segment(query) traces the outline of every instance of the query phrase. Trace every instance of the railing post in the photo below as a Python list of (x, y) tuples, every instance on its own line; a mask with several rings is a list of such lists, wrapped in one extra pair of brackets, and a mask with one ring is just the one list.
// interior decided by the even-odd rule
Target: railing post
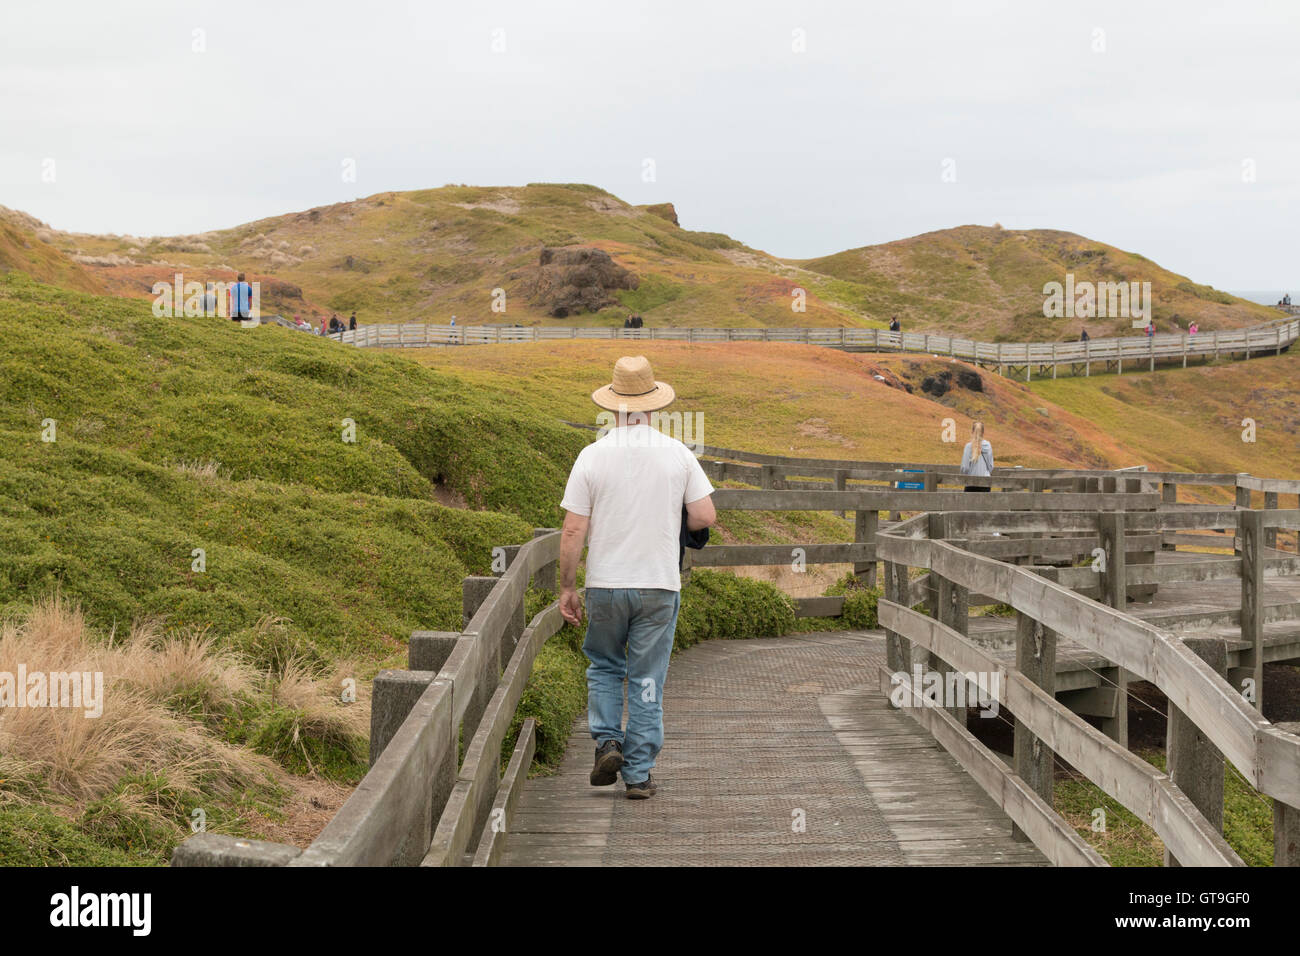
[[(861, 544), (866, 543), (875, 548), (880, 514), (874, 510), (859, 510), (855, 511), (855, 543)], [(877, 582), (877, 565), (874, 556), (871, 561), (853, 562), (853, 574), (868, 587), (875, 587)]]
[[(1250, 477), (1248, 473), (1238, 473), (1235, 492), (1235, 505), (1238, 510), (1249, 510), (1252, 506), (1251, 488), (1243, 486), (1241, 479)], [(1234, 541), (1234, 555), (1241, 557), (1241, 532), (1239, 526)]]
[(460, 632), (428, 631), (413, 631), (408, 642), (408, 670), (413, 671), (431, 671), (435, 673), (440, 671), (450, 656), (460, 636)]
[[(1224, 757), (1199, 727), (1170, 701), (1168, 709), (1166, 752), (1168, 773), (1172, 781), (1192, 802), (1212, 826), (1221, 834), (1223, 827)], [(1185, 638), (1183, 643), (1222, 676), (1227, 673), (1227, 644), (1220, 638)], [(1182, 866), (1166, 848), (1164, 860), (1166, 867)]]
[[(1173, 505), (1177, 503), (1177, 493), (1178, 487), (1176, 483), (1168, 480), (1162, 482), (1161, 487), (1162, 505)], [(1160, 546), (1160, 550), (1167, 551), (1176, 551), (1177, 547), (1176, 542), (1165, 542), (1162, 535)], [(1159, 530), (1156, 534), (1162, 534)]]
[(380, 671), (373, 680), (371, 691), (371, 713), (369, 751), (369, 763), (372, 767), (436, 675), (435, 671), (413, 671), (386, 669)]
[[(558, 595), (558, 559), (541, 566), (534, 574), (532, 581), (533, 587), (539, 590), (551, 592)], [(534, 533), (534, 539), (553, 533), (559, 529), (552, 528), (535, 528)]]
[(1253, 682), (1253, 695), (1246, 694), (1247, 700), (1262, 713), (1263, 653), (1263, 600), (1264, 578), (1263, 525), (1264, 512), (1253, 510), (1239, 511), (1239, 530), (1241, 541), (1241, 638), (1250, 645), (1241, 651), (1238, 665), (1230, 674), (1230, 682), (1240, 691), (1246, 692), (1246, 680)]
[[(1265, 510), (1277, 510), (1279, 502), (1279, 494), (1275, 492), (1264, 491), (1264, 506)], [(1265, 528), (1264, 533), (1264, 547), (1269, 548), (1276, 549), (1277, 545), (1277, 528)]]
[[(1156, 562), (1156, 552), (1160, 550), (1160, 546), (1150, 547), (1143, 545), (1132, 551), (1132, 557), (1126, 562), (1130, 566), (1154, 566)], [(1142, 599), (1150, 604), (1158, 590), (1158, 584), (1135, 584), (1127, 586), (1127, 595), (1132, 600)], [(1143, 490), (1143, 481), (1139, 478), (1125, 479), (1123, 491), (1128, 494), (1140, 494)], [(1125, 511), (1130, 510), (1126, 504)]]
[[(484, 658), (480, 679), (474, 690), (463, 720), (463, 733), (465, 741), (470, 739), (477, 728), (486, 706), (494, 692), (500, 676), (501, 643), (488, 640), (485, 635), (479, 635), (480, 651)], [(463, 579), (462, 588), (463, 612), (463, 627), (467, 626), (487, 598), (499, 579), (495, 577), (471, 576)]]
[[(955, 594), (956, 584), (939, 575), (932, 567), (929, 574), (930, 584), (928, 596), (931, 616), (937, 621), (965, 634), (968, 626), (968, 600)], [(928, 518), (929, 539), (941, 540), (947, 537), (947, 514), (931, 512)], [(946, 696), (949, 683), (948, 675), (955, 669), (932, 651), (929, 655), (929, 668), (943, 676), (943, 692)], [(961, 726), (965, 726), (967, 708), (953, 702), (945, 708)], [(960, 681), (965, 682), (965, 677), (958, 677)]]
[[(1274, 799), (1274, 867), (1293, 867), (1300, 866), (1300, 809)], [(1275, 724), (1276, 728), (1290, 734), (1300, 735), (1300, 722)]]
[(760, 488), (765, 489), (774, 489), (776, 486), (776, 477), (775, 479), (776, 466), (772, 465), (760, 465)]
[[(1055, 694), (1055, 672), (1057, 638), (1055, 632), (1027, 615), (1016, 611), (1016, 668), (1051, 697)], [(1054, 806), (1054, 753), (1018, 719), (1014, 723), (1013, 760), (1016, 774), (1050, 806)], [(1013, 824), (1012, 835), (1015, 840), (1026, 843), (1030, 837)]]
[[(892, 674), (905, 674), (908, 681), (912, 681), (912, 647), (910, 641), (893, 631), (886, 630), (886, 664)], [(884, 595), (887, 600), (906, 608), (911, 606), (909, 595), (908, 566), (893, 562), (883, 562), (884, 579)]]
[[(1123, 612), (1127, 608), (1127, 593), (1124, 516), (1122, 512), (1099, 512), (1099, 538), (1105, 557), (1101, 591), (1103, 603)], [(1101, 679), (1113, 683), (1115, 691), (1114, 715), (1101, 719), (1101, 731), (1127, 749), (1128, 743), (1128, 672), (1119, 666), (1114, 665), (1098, 671)]]
[[(848, 472), (844, 469), (837, 469), (835, 473), (834, 485), (835, 491), (845, 491), (847, 488), (847, 478)], [(836, 510), (835, 515), (841, 518), (845, 517), (845, 510)]]

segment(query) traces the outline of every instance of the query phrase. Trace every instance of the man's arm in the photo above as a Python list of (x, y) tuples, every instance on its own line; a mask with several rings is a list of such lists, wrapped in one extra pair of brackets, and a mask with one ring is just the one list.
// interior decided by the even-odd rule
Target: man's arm
[(684, 503), (687, 513), (687, 528), (691, 531), (696, 531), (713, 526), (717, 519), (716, 511), (710, 494), (693, 502)]
[(561, 533), (560, 558), (560, 582), (561, 588), (560, 605), (561, 613), (565, 620), (574, 625), (581, 624), (582, 610), (580, 599), (576, 591), (576, 570), (586, 538), (590, 521), (589, 517), (566, 511)]

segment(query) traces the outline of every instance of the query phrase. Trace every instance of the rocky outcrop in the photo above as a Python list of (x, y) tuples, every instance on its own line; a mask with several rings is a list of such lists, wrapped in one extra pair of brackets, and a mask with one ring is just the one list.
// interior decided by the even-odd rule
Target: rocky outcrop
[(660, 217), (670, 222), (675, 225), (680, 226), (678, 216), (672, 203), (669, 202), (644, 206), (646, 212)]
[(594, 312), (617, 301), (612, 292), (619, 290), (635, 290), (639, 281), (636, 275), (619, 265), (603, 250), (587, 247), (546, 247), (541, 250), (538, 266), (523, 277), (524, 292), (530, 303), (544, 307), (549, 315), (560, 318), (588, 311)]

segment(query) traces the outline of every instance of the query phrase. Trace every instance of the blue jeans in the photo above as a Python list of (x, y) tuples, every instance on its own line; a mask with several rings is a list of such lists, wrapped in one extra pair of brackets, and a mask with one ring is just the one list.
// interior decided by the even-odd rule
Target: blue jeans
[[(588, 588), (585, 593), (588, 624), (583, 649), (590, 662), (587, 672), (589, 698), (588, 721), (591, 734), (598, 745), (612, 739), (622, 744), (624, 760), (622, 775), (626, 784), (645, 781), (663, 744), (662, 696), (680, 603), (680, 592), (661, 589), (614, 589)], [(622, 730), (625, 679), (627, 683), (627, 728)]]

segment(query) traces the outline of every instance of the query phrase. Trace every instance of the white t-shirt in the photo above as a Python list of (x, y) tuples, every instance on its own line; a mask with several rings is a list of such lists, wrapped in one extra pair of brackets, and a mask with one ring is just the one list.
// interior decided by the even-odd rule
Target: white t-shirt
[(571, 471), (561, 506), (566, 511), (590, 518), (585, 585), (591, 588), (650, 588), (680, 591), (679, 553), (682, 506), (710, 495), (714, 489), (694, 455), (684, 444), (644, 424), (611, 429), (605, 436), (581, 451)]

